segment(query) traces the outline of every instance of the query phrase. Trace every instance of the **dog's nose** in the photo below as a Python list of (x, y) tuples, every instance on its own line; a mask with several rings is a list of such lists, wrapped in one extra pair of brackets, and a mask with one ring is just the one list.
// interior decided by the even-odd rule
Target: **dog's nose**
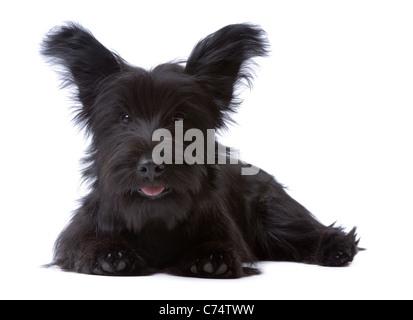
[(146, 178), (148, 178), (152, 183), (156, 177), (158, 177), (163, 174), (163, 173), (165, 169), (165, 165), (163, 164), (158, 165), (149, 157), (142, 157), (138, 164), (138, 173), (141, 177)]

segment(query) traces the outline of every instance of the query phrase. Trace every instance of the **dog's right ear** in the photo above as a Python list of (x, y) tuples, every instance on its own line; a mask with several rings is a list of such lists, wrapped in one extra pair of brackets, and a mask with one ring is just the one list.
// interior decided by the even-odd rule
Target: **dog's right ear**
[(78, 100), (82, 103), (83, 107), (79, 115), (81, 121), (89, 122), (93, 111), (92, 108), (97, 95), (99, 85), (102, 80), (113, 74), (120, 72), (126, 65), (120, 57), (106, 48), (87, 30), (78, 24), (70, 22), (63, 26), (53, 28), (46, 36), (42, 44), (41, 53), (53, 63), (63, 66), (64, 69), (62, 73), (64, 85), (74, 85), (78, 88), (77, 96)]

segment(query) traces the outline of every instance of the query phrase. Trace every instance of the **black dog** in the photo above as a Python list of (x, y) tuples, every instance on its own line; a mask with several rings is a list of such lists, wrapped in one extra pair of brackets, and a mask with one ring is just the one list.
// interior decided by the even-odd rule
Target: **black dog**
[[(168, 139), (153, 139), (154, 132), (161, 128), (171, 131), (173, 148), (189, 146), (192, 141), (177, 142), (177, 129), (180, 125), (184, 133), (193, 128), (207, 137), (213, 129), (223, 128), (238, 104), (234, 91), (241, 82), (249, 84), (251, 79), (250, 64), (252, 58), (266, 55), (268, 47), (266, 35), (259, 27), (247, 24), (230, 25), (208, 36), (198, 43), (185, 63), (165, 63), (149, 71), (132, 66), (98, 42), (89, 31), (72, 22), (51, 30), (43, 42), (42, 53), (53, 62), (64, 67), (63, 77), (65, 85), (75, 85), (80, 106), (74, 120), (86, 129), (92, 139), (85, 162), (84, 178), (91, 182), (91, 190), (75, 213), (70, 223), (56, 241), (54, 264), (65, 270), (102, 275), (146, 275), (160, 271), (185, 276), (216, 278), (236, 278), (259, 273), (252, 265), (256, 260), (293, 261), (330, 266), (342, 266), (351, 262), (358, 251), (355, 228), (347, 234), (339, 227), (322, 225), (301, 205), (291, 198), (274, 178), (263, 170), (247, 175), (241, 174), (246, 164), (222, 164), (222, 157), (217, 150), (220, 144), (213, 142), (213, 161), (221, 157), (221, 162), (211, 161), (211, 149), (197, 150), (201, 155), (195, 163), (177, 161), (177, 154), (173, 155), (173, 163), (160, 163), (153, 158), (154, 148)], [(160, 156), (165, 158), (166, 148)]]

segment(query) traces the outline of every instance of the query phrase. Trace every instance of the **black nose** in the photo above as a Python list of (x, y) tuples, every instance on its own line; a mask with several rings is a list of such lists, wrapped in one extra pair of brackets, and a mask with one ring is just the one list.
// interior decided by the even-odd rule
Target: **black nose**
[(138, 164), (138, 173), (140, 176), (144, 178), (148, 178), (152, 183), (156, 177), (158, 177), (163, 174), (163, 173), (165, 169), (165, 165), (163, 164), (157, 165), (159, 164), (154, 163), (151, 157), (142, 157)]

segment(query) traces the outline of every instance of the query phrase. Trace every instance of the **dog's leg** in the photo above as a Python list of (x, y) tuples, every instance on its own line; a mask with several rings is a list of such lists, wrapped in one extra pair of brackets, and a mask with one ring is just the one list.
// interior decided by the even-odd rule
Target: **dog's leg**
[(262, 231), (256, 234), (256, 254), (260, 259), (271, 260), (282, 260), (302, 262), (327, 266), (344, 266), (351, 262), (358, 251), (358, 241), (356, 238), (356, 228), (352, 229), (349, 233), (345, 233), (341, 227), (325, 226), (318, 222), (310, 212), (289, 196), (277, 182), (273, 181), (266, 189), (264, 193), (261, 197), (260, 205), (256, 213), (256, 223), (255, 228)]
[(73, 271), (81, 273), (100, 275), (117, 275), (121, 276), (134, 275), (146, 275), (152, 272), (140, 255), (138, 251), (131, 245), (132, 241), (128, 239), (128, 235), (109, 231), (104, 232), (99, 229), (97, 225), (96, 218), (97, 206), (93, 202), (86, 200), (83, 205), (75, 214), (66, 229), (61, 233), (56, 242), (54, 261), (51, 265), (56, 265), (67, 271)]
[(107, 236), (99, 238), (95, 238), (87, 244), (79, 254), (78, 258), (75, 262), (74, 271), (82, 273), (98, 275), (119, 276), (139, 276), (151, 274), (152, 272), (148, 267), (137, 251), (126, 243), (122, 237), (116, 236)]
[(167, 269), (170, 273), (182, 276), (209, 278), (238, 278), (244, 275), (241, 256), (233, 246), (233, 245), (219, 241), (210, 241), (192, 247), (181, 260), (179, 264)]
[(124, 238), (118, 235), (93, 236), (85, 237), (81, 234), (67, 234), (63, 233), (59, 238), (55, 255), (55, 264), (61, 267), (65, 270), (88, 274), (117, 276), (142, 275), (146, 275), (152, 273), (137, 251), (126, 242)]
[(213, 208), (215, 203), (211, 202), (207, 211), (194, 215), (196, 218), (190, 224), (193, 229), (190, 233), (194, 235), (193, 244), (189, 245), (178, 263), (166, 269), (166, 271), (173, 274), (182, 276), (208, 278), (216, 278), (220, 279), (231, 278), (238, 278), (255, 274), (259, 274), (259, 271), (253, 267), (245, 266), (244, 263), (252, 264), (255, 260), (248, 246), (245, 242), (241, 233), (233, 219), (227, 214), (225, 210)]

